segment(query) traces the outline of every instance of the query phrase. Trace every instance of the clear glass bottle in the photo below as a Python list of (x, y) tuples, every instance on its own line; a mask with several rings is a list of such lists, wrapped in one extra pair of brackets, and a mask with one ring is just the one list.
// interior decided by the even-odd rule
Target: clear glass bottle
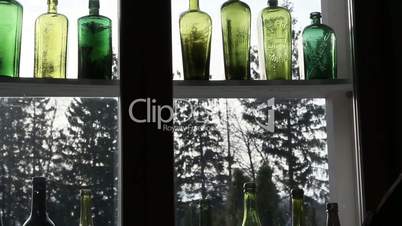
[(338, 204), (336, 203), (328, 203), (327, 206), (327, 217), (326, 226), (340, 226), (340, 222), (338, 212)]
[(189, 0), (189, 10), (183, 13), (180, 17), (179, 25), (180, 29), (184, 76), (184, 80), (209, 80), (210, 75), (209, 71), (210, 63), (211, 41), (212, 35), (212, 22), (210, 16), (199, 9), (199, 4), (198, 0)]
[(286, 8), (278, 7), (278, 0), (268, 0), (269, 7), (263, 9), (260, 16), (262, 33), (262, 44), (263, 50), (261, 56), (262, 61), (261, 62), (262, 70), (268, 80), (292, 80), (292, 21), (290, 13)]
[(303, 226), (305, 225), (304, 212), (304, 191), (301, 189), (293, 189), (292, 192), (292, 226)]
[(335, 32), (328, 26), (321, 23), (321, 13), (317, 12), (311, 13), (312, 24), (306, 27), (303, 32), (303, 39), (304, 61), (305, 75), (306, 79), (337, 79), (337, 72), (336, 39)]
[(99, 0), (89, 0), (89, 15), (81, 18), (78, 21), (79, 51), (78, 78), (99, 79), (106, 79), (110, 80), (112, 77), (112, 65), (113, 61), (112, 44), (112, 22), (109, 18), (99, 15), (99, 9), (100, 7)]
[(55, 226), (55, 225), (49, 217), (48, 217), (46, 205), (46, 178), (42, 177), (34, 177), (33, 179), (32, 202), (31, 213), (29, 217), (25, 223), (24, 222), (23, 226)]
[(21, 4), (14, 0), (0, 0), (0, 76), (11, 77), (19, 77), (20, 56), (21, 42), (22, 26), (23, 8)]
[(250, 182), (244, 184), (244, 212), (242, 226), (261, 226), (260, 218), (259, 217), (256, 206), (256, 184), (252, 182)]
[(223, 4), (221, 8), (221, 14), (222, 32), (224, 52), (225, 74), (227, 80), (250, 80), (250, 48), (251, 26), (251, 12), (249, 6), (245, 3), (239, 0), (229, 0)]
[(92, 202), (91, 191), (88, 189), (82, 189), (80, 192), (80, 222), (79, 226), (94, 226), (93, 222), (92, 211)]
[(38, 17), (35, 26), (35, 51), (34, 76), (37, 78), (66, 78), (66, 65), (67, 45), (68, 23), (68, 19), (63, 15), (57, 13), (58, 0), (48, 0), (48, 12)]

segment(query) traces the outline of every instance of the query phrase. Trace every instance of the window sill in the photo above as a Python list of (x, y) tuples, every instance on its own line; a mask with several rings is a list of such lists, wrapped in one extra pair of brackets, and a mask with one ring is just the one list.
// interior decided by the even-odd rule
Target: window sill
[(119, 97), (120, 95), (119, 80), (89, 80), (67, 79), (45, 79), (23, 78), (8, 78), (0, 77), (0, 97)]
[(281, 81), (263, 81), (259, 80), (241, 81), (174, 81), (174, 97), (177, 98), (260, 98), (274, 97), (281, 98), (326, 98), (338, 94), (347, 94), (353, 92), (353, 86), (350, 80), (339, 79), (337, 80), (303, 80)]

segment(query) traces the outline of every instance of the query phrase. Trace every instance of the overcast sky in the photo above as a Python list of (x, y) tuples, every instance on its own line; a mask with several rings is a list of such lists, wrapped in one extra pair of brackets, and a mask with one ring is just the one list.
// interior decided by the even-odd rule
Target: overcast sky
[[(201, 10), (207, 13), (211, 16), (213, 23), (212, 45), (211, 58), (211, 65), (210, 72), (214, 80), (224, 80), (224, 68), (221, 31), (220, 11), (221, 5), (227, 0), (199, 0)], [(188, 9), (188, 0), (172, 0), (172, 22), (173, 26), (172, 30), (173, 34), (173, 74), (177, 71), (182, 71), (182, 65), (180, 41), (179, 26), (179, 20), (180, 14)], [(321, 11), (321, 0), (293, 0), (294, 6), (294, 11), (292, 16), (298, 20), (297, 29), (301, 30), (310, 23), (310, 13), (316, 11)], [(263, 8), (267, 7), (267, 0), (241, 0), (248, 4), (252, 13), (252, 30), (251, 34), (252, 38), (251, 45), (257, 45), (257, 17)], [(282, 4), (283, 0), (279, 0), (279, 5)]]
[[(34, 30), (36, 18), (47, 11), (47, 0), (17, 0), (22, 4), (24, 9), (23, 22), (22, 44), (20, 72), (20, 77), (33, 77), (34, 63)], [(78, 46), (77, 22), (78, 18), (89, 14), (88, 5), (88, 0), (59, 0), (58, 12), (68, 17), (69, 23), (68, 51), (67, 70), (67, 78), (77, 78), (77, 72)], [(101, 9), (100, 10), (100, 14), (108, 17), (113, 20), (113, 46), (114, 52), (117, 52), (118, 30), (117, 32), (118, 24), (118, 0), (100, 0)]]

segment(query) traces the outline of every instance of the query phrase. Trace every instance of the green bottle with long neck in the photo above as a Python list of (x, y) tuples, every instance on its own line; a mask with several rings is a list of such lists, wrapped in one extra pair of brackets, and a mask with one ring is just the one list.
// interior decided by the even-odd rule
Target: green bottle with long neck
[(262, 10), (260, 18), (261, 22), (262, 38), (262, 52), (261, 56), (262, 62), (261, 64), (263, 73), (268, 80), (292, 80), (292, 22), (291, 15), (288, 9), (278, 6), (278, 0), (268, 0), (269, 7)]
[(296, 189), (292, 190), (292, 226), (303, 226), (305, 225), (304, 212), (304, 191), (301, 189)]
[(317, 12), (313, 12), (310, 16), (312, 21), (312, 24), (306, 27), (303, 32), (303, 46), (304, 58), (305, 78), (309, 80), (314, 79), (337, 79), (337, 62), (336, 41), (336, 37), (335, 33), (332, 28), (328, 26), (321, 23), (321, 13)]
[(91, 191), (88, 189), (82, 189), (80, 192), (80, 221), (79, 226), (94, 226), (93, 222), (92, 213), (92, 202)]
[(59, 79), (66, 78), (66, 68), (67, 46), (68, 24), (68, 18), (58, 13), (57, 10), (58, 0), (48, 0), (48, 12), (38, 17), (35, 24), (35, 52), (34, 75), (35, 78), (57, 78)]
[(110, 80), (112, 77), (112, 65), (113, 61), (112, 44), (112, 21), (108, 18), (99, 14), (100, 5), (99, 0), (89, 0), (89, 15), (81, 18), (78, 21), (79, 52), (78, 53), (78, 78), (95, 79), (103, 79)]
[(252, 182), (248, 182), (250, 183), (245, 183), (243, 188), (244, 190), (244, 212), (242, 226), (261, 226), (261, 224), (259, 216), (257, 210), (256, 184)]
[(200, 11), (198, 0), (189, 0), (189, 10), (181, 14), (179, 22), (181, 42), (184, 74), (184, 80), (209, 80), (210, 74), (210, 57), (211, 49), (212, 27), (212, 21), (209, 15), (204, 12)]
[(0, 0), (0, 76), (9, 77), (19, 77), (20, 55), (21, 43), (22, 25), (23, 9), (22, 5), (18, 2), (14, 0)]
[(221, 6), (221, 18), (224, 56), (225, 68), (225, 75), (227, 80), (250, 80), (250, 48), (251, 26), (251, 12), (249, 6), (245, 3), (239, 0), (228, 0)]

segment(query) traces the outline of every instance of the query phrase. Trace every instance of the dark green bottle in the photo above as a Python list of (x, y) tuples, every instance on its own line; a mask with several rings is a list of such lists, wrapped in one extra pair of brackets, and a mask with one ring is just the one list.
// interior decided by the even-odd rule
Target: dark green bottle
[(292, 226), (303, 226), (305, 225), (304, 212), (304, 191), (301, 189), (296, 189), (292, 190)]
[(259, 218), (256, 206), (256, 184), (251, 182), (249, 183), (245, 183), (243, 189), (244, 187), (244, 212), (242, 226), (261, 226), (260, 218)]
[(261, 12), (262, 40), (263, 54), (260, 54), (263, 60), (261, 65), (268, 80), (291, 80), (292, 78), (292, 22), (290, 12), (285, 8), (278, 6), (278, 0), (269, 0), (268, 3), (270, 5)]
[(198, 0), (189, 0), (189, 10), (183, 13), (180, 17), (180, 21), (179, 21), (183, 62), (184, 76), (184, 80), (209, 80), (210, 75), (209, 71), (210, 63), (211, 41), (212, 33), (212, 22), (210, 16), (199, 9), (199, 4)]
[(337, 79), (337, 72), (336, 39), (335, 32), (328, 26), (321, 23), (321, 13), (315, 12), (311, 14), (312, 24), (305, 28), (303, 32), (304, 65), (305, 69), (305, 75), (306, 79)]
[(250, 80), (250, 47), (251, 25), (251, 12), (249, 6), (245, 3), (238, 0), (229, 0), (223, 4), (221, 8), (222, 35), (223, 39), (224, 54), (225, 70), (225, 75), (227, 80)]
[(25, 223), (24, 222), (23, 226), (56, 226), (48, 216), (46, 206), (46, 178), (42, 177), (36, 177), (34, 178), (33, 178), (32, 201), (32, 206), (31, 213), (29, 217)]
[(211, 210), (210, 205), (208, 200), (200, 200), (200, 211), (199, 222), (199, 226), (212, 226)]
[(23, 8), (17, 1), (13, 0), (0, 0), (0, 76), (11, 77), (19, 77), (20, 56), (21, 42), (22, 26)]
[(78, 21), (79, 51), (78, 78), (97, 79), (112, 79), (112, 65), (113, 61), (112, 44), (112, 22), (109, 18), (99, 15), (99, 9), (100, 7), (99, 0), (89, 0), (89, 15), (81, 18)]
[(336, 203), (328, 203), (327, 206), (327, 217), (326, 226), (340, 226), (340, 222), (338, 212), (338, 204)]

